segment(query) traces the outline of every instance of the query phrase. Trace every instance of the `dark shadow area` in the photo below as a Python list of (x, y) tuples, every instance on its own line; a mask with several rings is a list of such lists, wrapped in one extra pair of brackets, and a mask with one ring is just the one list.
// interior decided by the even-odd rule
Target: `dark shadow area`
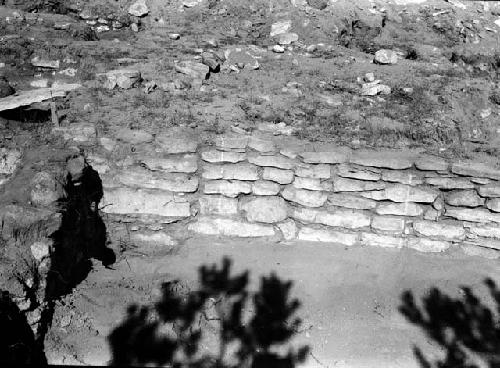
[[(274, 274), (261, 278), (260, 289), (253, 293), (248, 291), (248, 271), (235, 276), (231, 275), (231, 261), (225, 257), (220, 268), (215, 264), (210, 267), (202, 266), (199, 270), (199, 291), (183, 291), (178, 282), (163, 283), (161, 300), (152, 306), (144, 306), (132, 305), (128, 307), (126, 318), (108, 336), (112, 357), (110, 365), (137, 366), (151, 365), (156, 366), (168, 364), (169, 367), (255, 367), (291, 368), (304, 361), (309, 351), (307, 345), (296, 350), (286, 345), (298, 330), (302, 321), (294, 316), (300, 305), (298, 299), (290, 299), (291, 281), (282, 281)], [(205, 333), (203, 323), (217, 324), (216, 335), (212, 340), (217, 340), (218, 348), (212, 353), (208, 353), (206, 349), (200, 349)]]
[(49, 107), (43, 108), (32, 108), (20, 107), (13, 109), (7, 110), (0, 112), (0, 118), (9, 121), (14, 121), (23, 123), (36, 124), (42, 124), (47, 122), (51, 120), (51, 112)]
[(495, 283), (490, 279), (486, 279), (485, 284), (491, 296), (493, 307), (489, 307), (485, 300), (481, 300), (467, 287), (462, 287), (463, 296), (458, 298), (451, 297), (434, 288), (430, 289), (427, 295), (422, 298), (421, 306), (417, 305), (414, 296), (411, 291), (406, 291), (402, 296), (402, 304), (399, 309), (402, 314), (411, 322), (420, 327), (426, 334), (445, 351), (444, 360), (430, 361), (418, 347), (414, 347), (414, 353), (421, 367), (428, 368), (474, 368), (487, 367), (496, 368), (500, 366), (500, 291)]
[(2, 332), (0, 335), (0, 367), (10, 367), (31, 365), (34, 366), (46, 366), (47, 362), (42, 345), (34, 339), (35, 337), (24, 315), (12, 300), (8, 292), (4, 291), (0, 291), (0, 325)]

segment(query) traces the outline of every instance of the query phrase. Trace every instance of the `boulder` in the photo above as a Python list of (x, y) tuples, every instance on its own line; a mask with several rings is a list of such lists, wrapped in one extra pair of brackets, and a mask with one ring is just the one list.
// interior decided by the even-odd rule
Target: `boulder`
[(192, 78), (196, 80), (202, 80), (200, 81), (206, 80), (209, 73), (209, 67), (201, 63), (193, 61), (182, 61), (174, 65), (175, 70), (180, 73), (187, 75)]
[(270, 196), (258, 197), (250, 200), (242, 204), (241, 207), (246, 213), (246, 217), (248, 221), (253, 222), (274, 223), (284, 221), (288, 216), (288, 210), (287, 205), (284, 199), (280, 197)]

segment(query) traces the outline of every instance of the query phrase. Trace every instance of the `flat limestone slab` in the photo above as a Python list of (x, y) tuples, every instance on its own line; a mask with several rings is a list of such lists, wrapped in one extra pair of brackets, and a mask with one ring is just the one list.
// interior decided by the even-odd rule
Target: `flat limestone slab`
[(10, 96), (5, 97), (0, 99), (0, 111), (11, 110), (23, 106), (28, 106), (34, 103), (39, 103), (50, 99), (54, 97), (63, 97), (70, 91), (82, 86), (79, 84), (59, 84), (54, 87), (48, 88), (39, 88), (34, 90), (22, 91)]

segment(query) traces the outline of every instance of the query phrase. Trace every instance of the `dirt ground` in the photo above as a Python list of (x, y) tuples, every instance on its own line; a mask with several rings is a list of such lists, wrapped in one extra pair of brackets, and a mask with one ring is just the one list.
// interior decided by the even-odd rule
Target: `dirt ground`
[(181, 245), (165, 251), (166, 255), (154, 257), (127, 256), (113, 266), (114, 270), (97, 267), (85, 281), (58, 304), (52, 328), (46, 340), (46, 349), (49, 362), (56, 364), (85, 364), (104, 365), (110, 358), (106, 337), (112, 328), (118, 324), (125, 315), (125, 306), (133, 302), (145, 304), (151, 303), (161, 282), (179, 279), (189, 288), (196, 288), (198, 266), (202, 264), (220, 263), (223, 256), (228, 256), (234, 261), (234, 273), (250, 269), (252, 287), (256, 288), (260, 277), (274, 271), (281, 277), (293, 281), (292, 295), (303, 303), (297, 314), (303, 319), (302, 328), (292, 343), (299, 345), (308, 344), (312, 350), (304, 367), (347, 367), (352, 368), (385, 367), (418, 367), (411, 348), (415, 343), (431, 356), (440, 354), (438, 350), (419, 329), (409, 323), (398, 311), (402, 291), (410, 289), (419, 297), (430, 287), (435, 286), (452, 296), (460, 295), (460, 285), (469, 285), (479, 292), (486, 290), (481, 287), (483, 278), (489, 277), (498, 282), (500, 277), (497, 260), (466, 256), (462, 253), (426, 254), (406, 249), (401, 250), (364, 247), (347, 248), (337, 244), (295, 243), (269, 243), (253, 240), (205, 238), (191, 238)]

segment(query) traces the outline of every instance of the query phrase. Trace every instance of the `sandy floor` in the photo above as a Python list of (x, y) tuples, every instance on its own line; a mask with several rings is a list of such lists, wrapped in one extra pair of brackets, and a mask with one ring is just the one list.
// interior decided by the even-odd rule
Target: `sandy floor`
[(407, 322), (397, 309), (402, 291), (411, 288), (418, 296), (433, 285), (452, 295), (459, 295), (459, 285), (479, 286), (486, 275), (500, 281), (500, 273), (496, 261), (466, 256), (458, 252), (443, 254), (424, 254), (413, 251), (375, 248), (347, 248), (334, 244), (297, 243), (289, 244), (271, 244), (256, 240), (226, 240), (194, 238), (162, 257), (128, 257), (114, 266), (117, 270), (97, 269), (67, 299), (67, 306), (60, 306), (55, 319), (66, 313), (83, 313), (88, 323), (77, 331), (71, 331), (72, 325), (62, 328), (55, 323), (47, 339), (48, 359), (53, 363), (66, 363), (105, 364), (109, 357), (105, 337), (122, 317), (125, 306), (130, 302), (147, 303), (151, 298), (151, 291), (162, 281), (177, 278), (194, 285), (197, 276), (197, 269), (200, 264), (219, 262), (225, 254), (234, 260), (234, 271), (250, 269), (253, 286), (257, 285), (259, 276), (274, 271), (283, 278), (294, 280), (293, 295), (303, 301), (299, 314), (303, 319), (303, 330), (293, 343), (307, 343), (313, 349), (305, 367), (416, 367), (411, 345), (416, 344), (432, 355), (437, 351), (419, 330)]

